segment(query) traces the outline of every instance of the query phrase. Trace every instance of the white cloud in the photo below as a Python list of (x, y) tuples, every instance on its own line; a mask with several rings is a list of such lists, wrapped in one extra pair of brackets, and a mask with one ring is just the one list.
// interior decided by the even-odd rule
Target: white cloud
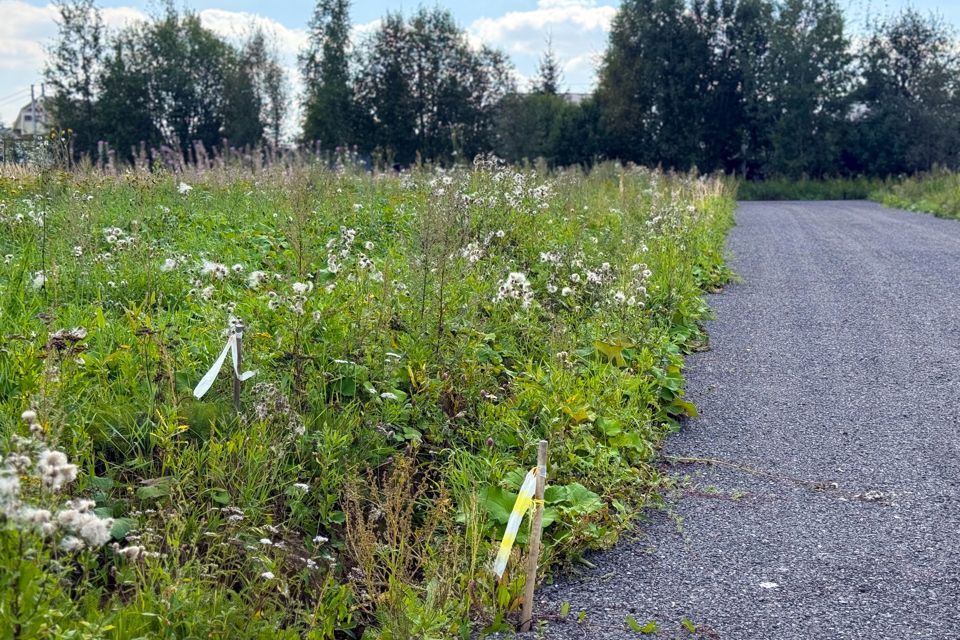
[(605, 48), (610, 27), (617, 10), (612, 6), (600, 6), (589, 0), (539, 0), (536, 8), (528, 11), (512, 11), (498, 17), (486, 17), (475, 20), (468, 28), (472, 38), (486, 45), (502, 49), (511, 56), (521, 76), (532, 76), (539, 58), (549, 39), (564, 71), (564, 83), (573, 92), (587, 92), (595, 82), (596, 59)]

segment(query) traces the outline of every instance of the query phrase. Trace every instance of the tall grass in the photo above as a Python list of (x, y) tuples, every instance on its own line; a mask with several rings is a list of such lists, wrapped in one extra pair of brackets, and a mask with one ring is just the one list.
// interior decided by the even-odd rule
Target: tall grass
[[(534, 461), (537, 440), (550, 440), (544, 567), (612, 543), (660, 486), (655, 456), (661, 439), (695, 408), (683, 399), (683, 354), (706, 340), (699, 325), (709, 312), (701, 294), (727, 280), (722, 248), (733, 210), (732, 192), (723, 182), (606, 165), (547, 176), (490, 161), (466, 168), (383, 176), (291, 164), (246, 172), (222, 168), (174, 177), (140, 171), (122, 174), (7, 171), (0, 183), (0, 449), (34, 437), (63, 450), (80, 469), (67, 497), (90, 498), (118, 544), (67, 549), (24, 525), (13, 497), (0, 505), (0, 629), (40, 630), (49, 637), (446, 638), (508, 627), (514, 621), (524, 581), (518, 567), (527, 537), (523, 530), (503, 584), (490, 576), (490, 563), (520, 479)], [(244, 388), (240, 416), (233, 411), (229, 365), (202, 401), (191, 391), (223, 346), (231, 319), (244, 321), (244, 367), (258, 371)], [(25, 409), (37, 410), (39, 431), (18, 420)], [(145, 553), (131, 560), (128, 545), (142, 546)], [(66, 344), (58, 330), (80, 328)]]
[(872, 194), (872, 198), (888, 206), (910, 210), (932, 213), (940, 217), (960, 219), (960, 174), (945, 170), (939, 170), (928, 173), (903, 179), (886, 185)]
[(808, 178), (794, 179), (775, 177), (760, 181), (740, 181), (737, 186), (737, 196), (740, 200), (751, 201), (769, 200), (774, 201), (799, 200), (837, 200), (868, 199), (874, 193), (885, 188), (890, 182), (881, 179), (861, 177), (851, 178), (810, 179)]

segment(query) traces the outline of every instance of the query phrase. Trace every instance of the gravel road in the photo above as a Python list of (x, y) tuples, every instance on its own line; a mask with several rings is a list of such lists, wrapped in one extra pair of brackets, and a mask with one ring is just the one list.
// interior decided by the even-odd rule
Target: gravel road
[[(709, 324), (712, 350), (688, 358), (688, 392), (701, 414), (665, 443), (665, 456), (717, 459), (729, 464), (673, 463), (681, 487), (667, 511), (652, 514), (633, 536), (610, 551), (589, 557), (596, 566), (539, 591), (536, 612), (544, 622), (538, 637), (562, 639), (688, 638), (684, 618), (698, 627), (697, 638), (793, 640), (919, 638), (945, 640), (960, 638), (960, 223), (859, 202), (741, 203), (729, 242), (734, 268), (744, 281), (710, 298), (717, 319)], [(660, 632), (644, 636), (626, 626), (629, 615), (641, 626), (656, 620)], [(565, 601), (571, 606), (566, 621), (556, 615)]]

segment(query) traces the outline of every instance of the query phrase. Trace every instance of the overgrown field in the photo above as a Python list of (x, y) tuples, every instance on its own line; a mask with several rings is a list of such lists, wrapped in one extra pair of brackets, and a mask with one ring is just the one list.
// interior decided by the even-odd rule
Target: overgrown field
[[(573, 559), (585, 549), (608, 546), (655, 494), (660, 478), (655, 462), (658, 443), (694, 407), (683, 399), (683, 354), (703, 346), (704, 292), (727, 281), (722, 242), (732, 221), (733, 193), (722, 181), (601, 165), (590, 174), (517, 172), (491, 161), (465, 169), (384, 176), (303, 168), (254, 176), (222, 170), (200, 176), (23, 174), (0, 176), (0, 451), (0, 638), (448, 638), (513, 625), (522, 589), (523, 527), (504, 581), (498, 585), (489, 569), (521, 477), (534, 464), (537, 440), (549, 440), (544, 567)], [(221, 351), (236, 320), (243, 321), (242, 364), (257, 373), (243, 384), (240, 415), (233, 408), (230, 359), (207, 395), (197, 401), (193, 389)]]

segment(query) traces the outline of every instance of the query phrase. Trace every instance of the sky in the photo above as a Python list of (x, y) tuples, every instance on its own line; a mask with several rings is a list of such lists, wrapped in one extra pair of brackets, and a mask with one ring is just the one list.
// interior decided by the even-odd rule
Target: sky
[[(606, 45), (608, 32), (619, 2), (615, 0), (424, 0), (389, 1), (385, 0), (353, 0), (352, 11), (355, 39), (375, 28), (379, 18), (389, 11), (413, 12), (419, 5), (448, 7), (475, 44), (482, 43), (505, 51), (512, 59), (522, 88), (535, 73), (538, 60), (549, 38), (562, 65), (564, 85), (568, 92), (589, 92), (595, 84), (595, 66)], [(47, 0), (0, 0), (0, 122), (9, 126), (21, 106), (29, 102), (31, 83), (40, 84), (45, 47), (56, 34), (55, 10)], [(261, 0), (177, 0), (179, 5), (198, 12), (204, 25), (225, 37), (240, 39), (255, 22), (273, 37), (294, 93), (299, 92), (301, 84), (296, 69), (296, 54), (306, 43), (306, 26), (314, 3), (310, 0), (284, 0), (266, 3)], [(910, 6), (923, 11), (936, 11), (951, 23), (960, 27), (960, 1), (926, 0), (841, 0), (848, 8), (848, 18), (854, 26), (870, 15), (885, 14)], [(158, 10), (157, 0), (99, 0), (107, 25), (116, 29)]]

